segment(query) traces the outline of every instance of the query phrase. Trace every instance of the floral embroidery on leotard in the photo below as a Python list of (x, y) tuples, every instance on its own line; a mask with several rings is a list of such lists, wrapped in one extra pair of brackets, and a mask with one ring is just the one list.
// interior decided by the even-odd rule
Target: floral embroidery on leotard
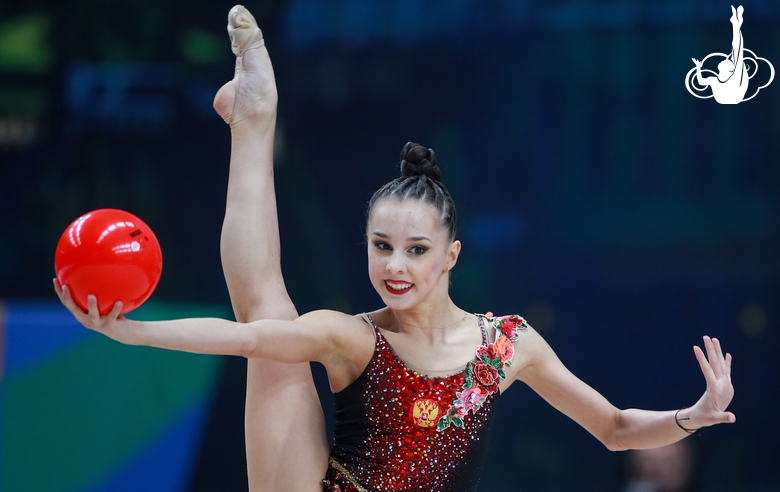
[(528, 326), (524, 318), (517, 315), (494, 317), (489, 311), (485, 316), (494, 326), (498, 334), (495, 342), (479, 346), (476, 351), (477, 360), (468, 363), (465, 373), (465, 381), (462, 391), (456, 394), (457, 399), (453, 402), (448, 411), (438, 420), (437, 431), (441, 431), (452, 425), (463, 427), (463, 419), (469, 411), (476, 412), (482, 405), (489, 395), (498, 391), (500, 382), (506, 378), (504, 367), (511, 366), (514, 349), (512, 343), (519, 338), (518, 330), (526, 330)]

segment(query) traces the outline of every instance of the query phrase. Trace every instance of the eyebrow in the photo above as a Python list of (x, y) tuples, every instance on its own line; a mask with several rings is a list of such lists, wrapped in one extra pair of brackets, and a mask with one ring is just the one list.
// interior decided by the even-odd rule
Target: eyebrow
[[(413, 236), (406, 239), (409, 241), (427, 241), (431, 242), (433, 241), (429, 238), (425, 236)], [(382, 238), (389, 239), (389, 235), (379, 232), (373, 232), (372, 234), (373, 236), (377, 236)]]

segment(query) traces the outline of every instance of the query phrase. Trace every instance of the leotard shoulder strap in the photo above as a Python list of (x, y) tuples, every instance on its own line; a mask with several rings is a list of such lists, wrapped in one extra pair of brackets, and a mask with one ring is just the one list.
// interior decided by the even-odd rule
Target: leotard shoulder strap
[(374, 322), (370, 315), (367, 313), (362, 313), (361, 316), (369, 325), (374, 333), (375, 337), (377, 332), (377, 327)]

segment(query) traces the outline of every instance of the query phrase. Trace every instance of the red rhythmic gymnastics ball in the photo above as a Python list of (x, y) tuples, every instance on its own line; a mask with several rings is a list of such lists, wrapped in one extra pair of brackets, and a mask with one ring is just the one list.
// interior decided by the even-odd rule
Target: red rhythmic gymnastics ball
[(162, 254), (157, 238), (147, 224), (128, 212), (115, 209), (100, 209), (85, 214), (74, 221), (61, 236), (55, 254), (55, 272), (60, 284), (68, 287), (75, 302), (82, 310), (87, 311), (87, 297), (90, 293), (96, 296), (100, 315), (108, 315), (117, 300), (123, 301), (122, 314), (132, 311), (148, 299), (158, 284), (162, 269)]

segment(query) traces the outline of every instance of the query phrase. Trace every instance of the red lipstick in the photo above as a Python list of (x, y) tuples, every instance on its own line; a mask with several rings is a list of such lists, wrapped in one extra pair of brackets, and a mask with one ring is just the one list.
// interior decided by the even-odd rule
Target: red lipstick
[[(384, 281), (386, 289), (389, 293), (397, 295), (401, 295), (406, 293), (412, 289), (413, 284), (403, 281), (386, 280)], [(400, 289), (391, 287), (390, 283), (397, 287), (404, 287)]]

